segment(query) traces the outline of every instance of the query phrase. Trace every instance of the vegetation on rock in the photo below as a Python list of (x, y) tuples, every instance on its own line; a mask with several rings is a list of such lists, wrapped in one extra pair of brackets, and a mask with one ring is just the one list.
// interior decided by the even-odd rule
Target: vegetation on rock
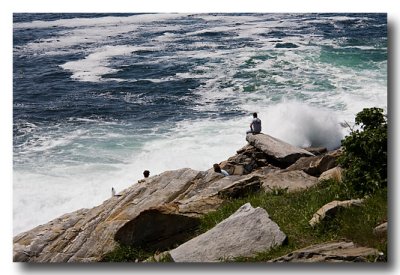
[(351, 129), (351, 133), (341, 142), (344, 149), (343, 153), (339, 159), (340, 165), (345, 169), (344, 176), (344, 182), (349, 191), (361, 195), (370, 194), (378, 190), (387, 186), (387, 121), (386, 117), (383, 113), (383, 109), (377, 108), (366, 108), (356, 115), (355, 122), (360, 129)]

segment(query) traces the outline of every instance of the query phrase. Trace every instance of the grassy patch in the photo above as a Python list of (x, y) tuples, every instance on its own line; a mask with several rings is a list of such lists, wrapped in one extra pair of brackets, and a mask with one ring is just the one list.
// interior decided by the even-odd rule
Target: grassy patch
[(114, 250), (106, 254), (102, 260), (102, 262), (134, 262), (136, 261), (141, 262), (154, 255), (154, 252), (148, 251), (147, 251), (133, 247), (124, 245), (118, 245)]
[(325, 204), (334, 200), (343, 200), (350, 199), (351, 195), (347, 193), (343, 186), (333, 181), (327, 181), (305, 191), (291, 193), (281, 192), (267, 193), (261, 192), (252, 194), (244, 198), (229, 201), (222, 206), (219, 210), (205, 215), (202, 219), (200, 229), (200, 233), (208, 230), (235, 212), (239, 207), (248, 202), (254, 207), (261, 207), (266, 209), (271, 219), (277, 223), (281, 229), (288, 237), (288, 244), (259, 254), (251, 258), (237, 258), (236, 261), (266, 261), (286, 254), (293, 250), (302, 248), (310, 245), (333, 240), (339, 240), (344, 238), (363, 245), (376, 248), (386, 253), (386, 240), (378, 239), (371, 233), (374, 227), (387, 218), (387, 206), (386, 189), (372, 196), (360, 207), (349, 208), (339, 212), (335, 218), (318, 226), (311, 228), (308, 222), (316, 211)]

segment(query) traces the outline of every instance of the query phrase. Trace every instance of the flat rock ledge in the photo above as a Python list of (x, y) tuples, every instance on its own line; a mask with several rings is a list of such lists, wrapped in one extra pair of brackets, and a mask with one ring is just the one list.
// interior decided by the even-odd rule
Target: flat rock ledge
[(248, 134), (245, 139), (253, 146), (265, 153), (276, 166), (283, 168), (285, 168), (294, 163), (301, 157), (309, 157), (315, 155), (308, 151), (294, 146), (287, 143), (281, 140), (265, 134)]
[(253, 256), (258, 252), (265, 251), (273, 247), (278, 246), (283, 244), (287, 237), (280, 229), (278, 225), (270, 219), (268, 213), (263, 209), (258, 207), (254, 208), (248, 203), (241, 207), (232, 215), (208, 231), (194, 238), (174, 249), (170, 251), (171, 258), (175, 262), (217, 262), (230, 260), (238, 256), (248, 257)]
[(289, 262), (300, 263), (298, 262), (307, 263), (318, 263), (322, 262), (326, 263), (328, 262), (335, 263), (358, 262), (368, 262), (368, 258), (369, 259), (373, 258), (375, 262), (380, 261), (384, 253), (372, 248), (358, 246), (351, 242), (339, 241), (341, 242), (331, 242), (320, 244), (314, 245), (298, 250), (292, 252), (286, 255), (270, 261), (268, 262)]

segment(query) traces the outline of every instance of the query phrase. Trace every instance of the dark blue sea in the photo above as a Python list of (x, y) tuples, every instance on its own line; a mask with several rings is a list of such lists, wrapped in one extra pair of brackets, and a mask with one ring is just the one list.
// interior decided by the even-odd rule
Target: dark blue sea
[(337, 148), (348, 129), (342, 127), (343, 122), (353, 123), (355, 114), (365, 107), (375, 106), (387, 109), (387, 14), (153, 14), (62, 14), (18, 13), (13, 15), (13, 104), (14, 234), (27, 230), (67, 212), (97, 205), (111, 196), (111, 186), (119, 191), (137, 182), (142, 176), (142, 170), (149, 169), (152, 176), (167, 170), (189, 167), (200, 170), (207, 170), (215, 163), (226, 159), (246, 144), (245, 137), (253, 112), (257, 112), (263, 123), (263, 131), (297, 146), (325, 146), (331, 149)]

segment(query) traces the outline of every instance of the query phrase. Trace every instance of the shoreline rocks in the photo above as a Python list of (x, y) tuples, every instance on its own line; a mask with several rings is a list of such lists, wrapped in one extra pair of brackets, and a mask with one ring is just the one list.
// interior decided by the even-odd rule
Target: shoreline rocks
[[(119, 243), (132, 246), (163, 251), (179, 246), (171, 251), (171, 256), (174, 261), (192, 262), (207, 261), (212, 262), (239, 256), (247, 257), (276, 245), (281, 245), (287, 236), (279, 230), (279, 226), (269, 219), (266, 210), (259, 208), (254, 208), (247, 204), (242, 207), (233, 215), (212, 229), (202, 235), (195, 237), (200, 218), (206, 214), (217, 209), (228, 199), (244, 197), (250, 193), (263, 191), (268, 192), (278, 189), (293, 192), (308, 188), (318, 183), (318, 176), (336, 165), (336, 158), (341, 151), (325, 152), (324, 148), (307, 148), (316, 155), (304, 149), (298, 148), (270, 136), (262, 134), (254, 135), (250, 134), (246, 137), (249, 144), (238, 150), (237, 154), (220, 163), (222, 168), (227, 170), (231, 174), (225, 177), (219, 173), (215, 173), (212, 168), (206, 171), (198, 171), (188, 168), (165, 172), (151, 177), (128, 188), (97, 206), (90, 209), (82, 209), (69, 213), (14, 237), (14, 262), (100, 262), (107, 253), (114, 250)], [(200, 246), (201, 240), (207, 236), (209, 246)]]

